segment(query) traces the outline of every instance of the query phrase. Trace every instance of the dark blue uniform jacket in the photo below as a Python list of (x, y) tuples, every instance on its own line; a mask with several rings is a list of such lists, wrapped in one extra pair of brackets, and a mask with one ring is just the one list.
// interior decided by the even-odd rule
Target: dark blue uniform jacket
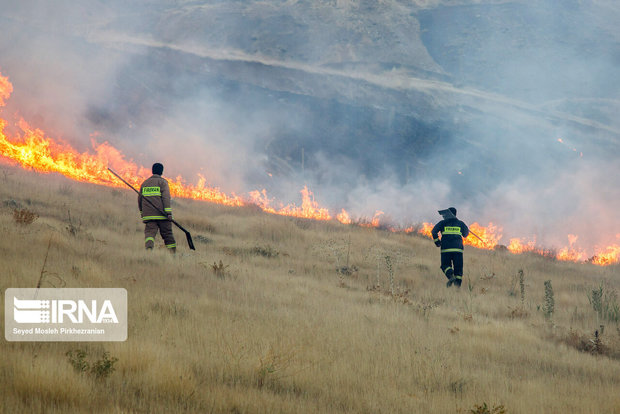
[(435, 242), (439, 241), (438, 233), (441, 233), (441, 252), (463, 252), (463, 238), (468, 236), (469, 230), (465, 223), (456, 218), (448, 218), (450, 219), (445, 219), (436, 224), (432, 230), (432, 236)]

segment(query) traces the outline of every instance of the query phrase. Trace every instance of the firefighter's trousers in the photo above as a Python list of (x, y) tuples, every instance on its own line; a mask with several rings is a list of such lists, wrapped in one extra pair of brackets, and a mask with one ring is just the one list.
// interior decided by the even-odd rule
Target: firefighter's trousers
[(448, 279), (455, 278), (454, 284), (457, 286), (460, 286), (462, 282), (463, 272), (463, 252), (441, 252), (441, 268), (444, 273)]
[(152, 249), (154, 246), (155, 237), (159, 231), (161, 236), (164, 241), (165, 246), (170, 249), (176, 249), (176, 244), (172, 230), (172, 222), (165, 220), (151, 220), (146, 222), (145, 223), (145, 247), (148, 249)]

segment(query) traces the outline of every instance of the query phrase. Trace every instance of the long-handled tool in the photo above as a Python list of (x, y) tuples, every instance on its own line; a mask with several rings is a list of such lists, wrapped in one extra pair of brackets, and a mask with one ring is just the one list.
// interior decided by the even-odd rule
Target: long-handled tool
[[(439, 210), (438, 212), (444, 219), (455, 218), (457, 217), (448, 209), (444, 209), (446, 210)], [(470, 229), (469, 232), (471, 234), (477, 238), (483, 243), (486, 245), (487, 242), (485, 241)]]
[(488, 243), (480, 237), (470, 229), (469, 232), (471, 234), (477, 238), (483, 243), (486, 245)]
[[(177, 222), (172, 219), (170, 221), (177, 226), (180, 230), (184, 232), (190, 249), (195, 250), (192, 238), (190, 232), (183, 227)], [(141, 196), (140, 192), (111, 169), (109, 167), (108, 170), (125, 184), (133, 190), (140, 196)], [(168, 214), (162, 211), (150, 201), (147, 197), (143, 197), (143, 200), (147, 202), (161, 214), (166, 217)]]

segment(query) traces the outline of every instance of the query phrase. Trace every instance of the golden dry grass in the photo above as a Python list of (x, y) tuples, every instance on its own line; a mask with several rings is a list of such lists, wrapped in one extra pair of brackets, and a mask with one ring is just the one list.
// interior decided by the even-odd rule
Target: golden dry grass
[[(607, 289), (619, 289), (619, 268), (556, 262), (540, 257), (467, 249), (465, 260), (466, 277), (461, 291), (446, 288), (438, 264), (438, 251), (428, 239), (382, 231), (268, 215), (251, 208), (229, 208), (187, 200), (174, 200), (175, 217), (193, 233), (197, 252), (188, 251), (182, 232), (175, 232), (180, 248), (175, 258), (161, 247), (152, 252), (143, 251), (143, 233), (133, 192), (69, 182), (61, 177), (39, 175), (0, 165), (6, 171), (0, 184), (1, 273), (0, 288), (36, 286), (49, 242), (50, 246), (43, 287), (125, 287), (129, 297), (129, 340), (121, 343), (1, 343), (0, 356), (0, 409), (4, 412), (78, 412), (149, 413), (154, 412), (309, 413), (465, 413), (477, 405), (504, 406), (508, 413), (556, 412), (573, 413), (620, 412), (620, 334), (617, 324), (598, 320), (586, 294), (604, 282)], [(65, 353), (80, 348), (96, 359), (105, 352), (118, 359), (116, 371), (103, 380), (74, 371)], [(544, 280), (552, 280), (556, 309), (550, 321), (543, 316)], [(594, 354), (584, 347), (603, 323), (604, 353)], [(30, 224), (15, 222), (13, 209), (27, 209), (40, 217)], [(525, 296), (522, 304), (517, 276), (519, 268), (525, 272)], [(394, 278), (393, 290), (384, 256), (390, 256)], [(223, 267), (217, 275), (212, 267), (221, 260)]]

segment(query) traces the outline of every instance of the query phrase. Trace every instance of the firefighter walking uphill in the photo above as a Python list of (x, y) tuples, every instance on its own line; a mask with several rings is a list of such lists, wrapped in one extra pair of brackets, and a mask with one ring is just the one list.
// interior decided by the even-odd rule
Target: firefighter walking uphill
[[(453, 207), (439, 212), (444, 218), (434, 226), (431, 233), (436, 246), (441, 248), (441, 268), (448, 280), (446, 286), (449, 287), (453, 285), (460, 287), (462, 283), (463, 273), (463, 239), (469, 235), (469, 230), (466, 224), (456, 217), (457, 210)], [(441, 232), (441, 239), (438, 237)]]
[[(138, 197), (138, 205), (142, 219), (145, 225), (145, 248), (149, 250), (153, 249), (155, 241), (155, 237), (159, 231), (166, 247), (173, 253), (176, 251), (176, 244), (172, 230), (172, 217), (171, 200), (169, 186), (167, 180), (162, 177), (164, 166), (160, 163), (155, 163), (152, 167), (152, 176), (145, 180), (141, 185)], [(143, 198), (148, 198), (148, 202), (144, 202)], [(162, 212), (166, 214), (162, 216)]]

